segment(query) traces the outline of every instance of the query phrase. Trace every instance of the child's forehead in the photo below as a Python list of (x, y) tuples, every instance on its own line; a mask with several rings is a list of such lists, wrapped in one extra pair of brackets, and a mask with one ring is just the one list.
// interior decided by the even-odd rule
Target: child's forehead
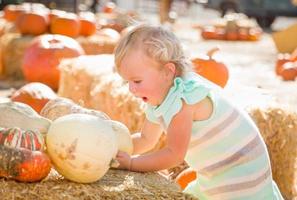
[(119, 69), (119, 73), (124, 75), (141, 74), (146, 73), (150, 71), (159, 69), (161, 64), (159, 62), (140, 51), (135, 50), (133, 51), (132, 51), (124, 57), (120, 65)]

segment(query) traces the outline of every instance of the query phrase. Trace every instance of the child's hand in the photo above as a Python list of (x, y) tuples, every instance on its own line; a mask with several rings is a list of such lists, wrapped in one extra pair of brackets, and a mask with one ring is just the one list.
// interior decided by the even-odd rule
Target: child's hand
[(120, 163), (120, 167), (119, 165), (118, 169), (126, 169), (130, 170), (131, 164), (131, 159), (130, 155), (125, 152), (121, 151), (119, 151), (116, 157), (117, 161)]

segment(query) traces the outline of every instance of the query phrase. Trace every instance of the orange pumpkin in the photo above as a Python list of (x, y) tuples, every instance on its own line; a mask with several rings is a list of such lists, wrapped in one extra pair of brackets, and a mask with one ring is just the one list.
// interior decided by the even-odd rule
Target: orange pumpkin
[(40, 112), (45, 105), (49, 100), (56, 99), (57, 97), (56, 93), (49, 87), (47, 85), (37, 82), (33, 82), (25, 85), (16, 91), (12, 94), (11, 99), (13, 101), (24, 103), (32, 107), (36, 112), (40, 113)]
[(6, 19), (8, 21), (14, 22), (19, 16), (23, 14), (26, 10), (22, 5), (18, 5), (8, 4), (8, 5), (4, 7), (4, 11), (3, 15), (4, 19)]
[(294, 81), (296, 79), (297, 75), (297, 61), (293, 61), (295, 62), (285, 62), (287, 63), (283, 64), (282, 69), (280, 72), (280, 76), (284, 79), (282, 80), (289, 81)]
[(216, 30), (214, 26), (207, 26), (203, 28), (201, 32), (201, 34), (202, 38), (207, 39), (216, 39), (217, 33), (216, 35)]
[(229, 78), (229, 73), (228, 69), (223, 63), (217, 62), (217, 61), (213, 59), (213, 54), (219, 50), (218, 48), (213, 48), (215, 49), (211, 49), (208, 53), (207, 52), (208, 58), (205, 59), (201, 58), (196, 58), (192, 59), (192, 62), (194, 66), (194, 70), (199, 74), (207, 79), (220, 86), (224, 88)]
[(215, 30), (216, 34), (215, 39), (220, 40), (225, 40), (226, 38), (226, 30), (224, 28), (220, 27), (216, 27)]
[(51, 23), (55, 18), (60, 17), (61, 17), (66, 14), (66, 12), (61, 10), (51, 9), (53, 10), (50, 10), (48, 14), (49, 22)]
[(234, 41), (238, 40), (238, 33), (236, 32), (227, 32), (225, 38), (226, 36), (226, 40), (229, 40)]
[(189, 183), (195, 180), (196, 180), (197, 176), (197, 172), (193, 169), (192, 168), (188, 168), (183, 171), (176, 177), (175, 182), (183, 189), (185, 189)]
[(116, 8), (116, 4), (112, 2), (108, 2), (103, 6), (102, 11), (105, 13), (110, 13), (114, 12), (115, 8)]
[(89, 36), (95, 34), (96, 30), (96, 28), (95, 15), (93, 13), (89, 12), (82, 12), (84, 13), (80, 13), (79, 17), (80, 23), (80, 35), (85, 36)]
[(49, 23), (48, 16), (49, 15), (45, 12), (39, 11), (29, 11), (31, 12), (26, 12), (21, 15), (21, 16), (17, 18), (16, 22), (16, 26), (20, 33), (24, 34), (39, 35), (44, 33), (47, 32)]
[(60, 76), (60, 73), (58, 69), (58, 66), (63, 58), (71, 58), (79, 56), (84, 54), (84, 51), (80, 45), (77, 41), (67, 36), (59, 35), (46, 34), (44, 35), (37, 36), (27, 48), (24, 54), (22, 66), (22, 70), (25, 78), (28, 82), (40, 82), (45, 84), (51, 87), (52, 89), (57, 90)]
[(287, 62), (291, 61), (291, 55), (287, 53), (279, 53), (277, 56), (277, 60), (275, 66), (275, 73), (278, 75), (280, 75), (282, 70), (283, 70), (283, 64), (285, 64)]
[(59, 34), (75, 38), (76, 37), (78, 37), (80, 32), (80, 21), (77, 15), (73, 13), (68, 13), (62, 16), (58, 16), (53, 19), (52, 20), (50, 24), (50, 29), (51, 33), (55, 34)]

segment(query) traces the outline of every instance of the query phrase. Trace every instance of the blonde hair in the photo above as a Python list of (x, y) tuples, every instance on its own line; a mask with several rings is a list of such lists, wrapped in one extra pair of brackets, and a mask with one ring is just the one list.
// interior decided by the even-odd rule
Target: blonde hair
[(184, 54), (184, 52), (180, 42), (176, 36), (168, 30), (160, 26), (156, 26), (147, 24), (141, 24), (136, 26), (122, 37), (119, 42), (114, 51), (116, 68), (119, 69), (120, 64), (123, 59), (128, 52), (132, 49), (141, 48), (146, 55), (158, 62), (165, 64), (171, 62), (175, 64), (178, 75), (182, 76), (187, 72), (192, 70), (192, 66), (190, 61)]

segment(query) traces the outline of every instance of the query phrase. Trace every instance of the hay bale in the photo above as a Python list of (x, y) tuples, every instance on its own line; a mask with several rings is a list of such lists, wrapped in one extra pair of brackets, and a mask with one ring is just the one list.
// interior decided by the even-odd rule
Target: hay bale
[(102, 35), (94, 34), (96, 35), (94, 35), (87, 37), (78, 37), (76, 40), (78, 41), (85, 51), (86, 54), (89, 55), (105, 54), (109, 54), (113, 53), (113, 51), (119, 39), (119, 37), (114, 37), (114, 38)]
[(113, 55), (109, 54), (103, 54), (105, 55), (89, 56), (80, 56), (77, 58), (68, 59), (64, 59), (59, 65), (60, 73), (60, 80), (58, 92), (60, 96), (72, 99), (75, 102), (85, 107), (90, 108), (90, 98), (91, 98), (90, 94), (91, 86), (96, 78), (104, 74), (112, 72), (114, 67)]
[(32, 36), (26, 35), (28, 36), (23, 36), (17, 33), (7, 33), (2, 36), (0, 40), (0, 47), (2, 51), (2, 72), (3, 76), (7, 77), (13, 77), (17, 79), (19, 78), (23, 78), (23, 73), (21, 68), (23, 57), (25, 50), (28, 46), (34, 37)]
[(94, 81), (91, 87), (90, 93), (91, 97), (90, 100), (90, 104), (91, 108), (105, 112), (111, 119), (119, 121), (127, 125), (131, 132), (135, 132), (140, 130), (143, 123), (145, 117), (144, 112), (145, 107), (144, 103), (129, 92), (128, 85), (124, 83), (123, 79), (116, 73), (110, 73), (98, 77)]
[(72, 182), (65, 179), (54, 170), (52, 170), (49, 176), (43, 181), (36, 183), (21, 183), (9, 180), (0, 179), (0, 192), (1, 200), (22, 199), (28, 199), (43, 200), (50, 199), (61, 200), (104, 199), (177, 199), (183, 200), (197, 199), (189, 195), (182, 193), (180, 188), (174, 183), (169, 181), (157, 173), (140, 173), (117, 170), (109, 170), (107, 174), (103, 178), (96, 182), (91, 184), (81, 184)]
[(297, 175), (296, 171), (297, 161), (297, 113), (291, 113), (279, 108), (271, 108), (265, 110), (255, 109), (250, 111), (250, 114), (257, 125), (261, 133), (268, 148), (269, 154), (271, 161), (273, 177), (280, 189), (285, 199), (297, 199)]
[(72, 99), (75, 102), (85, 107), (105, 112), (111, 119), (119, 121), (125, 124), (132, 132), (139, 131), (144, 119), (144, 105), (142, 101), (134, 97), (129, 91), (128, 87), (119, 76), (118, 74), (113, 72), (114, 63), (113, 60), (113, 55), (106, 55), (88, 56), (82, 56), (78, 58), (63, 60), (59, 67), (61, 72), (60, 85), (58, 92), (60, 96)]

